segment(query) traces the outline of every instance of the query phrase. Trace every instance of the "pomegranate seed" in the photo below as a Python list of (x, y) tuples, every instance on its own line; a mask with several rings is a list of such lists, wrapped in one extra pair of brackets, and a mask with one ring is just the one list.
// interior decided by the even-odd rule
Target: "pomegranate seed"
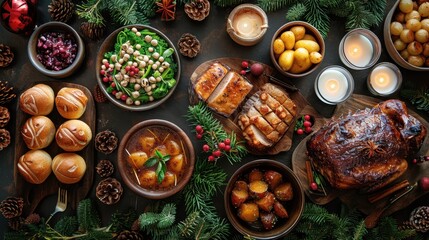
[(102, 69), (101, 71), (100, 69), (100, 74), (103, 75), (107, 74), (106, 73), (106, 71)]
[(116, 88), (116, 83), (114, 82), (112, 82), (110, 86), (113, 88)]
[(121, 96), (121, 100), (126, 101), (126, 99), (129, 97), (125, 94), (124, 94), (122, 95)]
[(103, 82), (107, 82), (105, 83), (109, 82), (109, 78), (107, 77), (103, 77)]
[(125, 69), (126, 72), (129, 72), (131, 68), (130, 66), (126, 66)]

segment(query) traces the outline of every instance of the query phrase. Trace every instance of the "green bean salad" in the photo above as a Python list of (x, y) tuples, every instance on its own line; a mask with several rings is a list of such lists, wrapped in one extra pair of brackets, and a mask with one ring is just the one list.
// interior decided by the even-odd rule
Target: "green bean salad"
[(116, 99), (124, 101), (128, 105), (139, 105), (165, 97), (176, 84), (175, 74), (177, 71), (177, 64), (173, 58), (174, 49), (169, 46), (167, 41), (156, 33), (146, 29), (139, 31), (134, 27), (130, 29), (126, 28), (118, 33), (113, 51), (105, 53), (102, 61), (101, 68), (99, 72), (109, 94), (112, 94)]

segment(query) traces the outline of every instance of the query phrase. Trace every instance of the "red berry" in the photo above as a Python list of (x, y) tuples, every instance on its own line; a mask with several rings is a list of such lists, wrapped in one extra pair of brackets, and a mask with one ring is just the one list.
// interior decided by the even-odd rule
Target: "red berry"
[(318, 189), (318, 185), (314, 182), (313, 181), (310, 185), (311, 190), (316, 191)]
[(224, 150), (226, 145), (224, 142), (220, 142), (218, 145), (218, 146), (220, 150)]
[(224, 151), (229, 152), (231, 150), (231, 146), (230, 145), (226, 145), (224, 149)]
[(231, 140), (228, 138), (224, 140), (224, 142), (226, 145), (230, 145), (231, 144)]
[(109, 68), (109, 64), (110, 65), (107, 61), (104, 65), (107, 67), (105, 68)]
[(205, 144), (204, 146), (203, 144), (203, 150), (204, 152), (208, 152), (210, 149), (209, 145)]
[(135, 75), (134, 71), (130, 71), (129, 74), (130, 77), (133, 77)]
[(105, 83), (109, 82), (109, 78), (107, 77), (103, 77), (102, 81), (103, 79), (103, 82), (107, 82)]
[(412, 162), (413, 164), (417, 164), (417, 159), (413, 159)]
[(250, 70), (251, 74), (257, 77), (263, 74), (264, 70), (264, 68), (262, 64), (258, 63), (254, 63), (250, 68)]
[(303, 124), (304, 127), (311, 127), (312, 125), (313, 124), (309, 121), (304, 121)]
[(429, 177), (422, 177), (419, 181), (419, 185), (422, 190), (425, 191), (429, 191)]
[(221, 151), (219, 150), (217, 150), (213, 152), (212, 155), (216, 157), (220, 157), (221, 155)]
[(203, 135), (199, 133), (196, 135), (196, 136), (197, 139), (201, 139)]
[(310, 127), (305, 127), (305, 133), (307, 133), (307, 134), (312, 132), (312, 128)]
[(121, 96), (121, 100), (126, 101), (126, 99), (129, 97), (125, 94), (124, 94), (122, 95)]
[(103, 75), (107, 74), (106, 73), (105, 70), (101, 69), (103, 70), (100, 70), (100, 74)]
[(297, 134), (302, 135), (304, 132), (305, 131), (301, 128), (298, 128), (296, 131)]
[(247, 71), (246, 73), (246, 70), (241, 70), (240, 73), (242, 75), (246, 75)]
[(129, 72), (131, 67), (130, 66), (126, 66), (125, 69), (126, 72)]
[(208, 161), (211, 162), (215, 161), (215, 157), (212, 155), (211, 154), (208, 158)]
[(112, 82), (110, 86), (113, 88), (117, 87), (116, 86), (116, 83), (114, 82)]
[(311, 120), (311, 116), (309, 115), (305, 115), (304, 118), (304, 120), (309, 121)]
[(113, 94), (111, 95), (117, 95), (115, 94), (119, 91), (116, 90), (113, 90), (111, 93)]
[(249, 63), (246, 61), (242, 61), (241, 65), (243, 69), (244, 68), (248, 68), (249, 67)]
[(203, 127), (201, 125), (197, 125), (195, 128), (196, 132), (199, 133), (203, 133)]

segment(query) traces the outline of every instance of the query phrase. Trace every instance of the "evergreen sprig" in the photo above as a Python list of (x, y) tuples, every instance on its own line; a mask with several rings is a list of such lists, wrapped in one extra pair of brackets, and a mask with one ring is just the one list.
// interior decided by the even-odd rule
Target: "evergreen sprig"
[(214, 0), (214, 5), (216, 5), (220, 7), (225, 7), (237, 5), (242, 3), (246, 1), (244, 0)]
[(298, 4), (293, 5), (289, 10), (286, 15), (286, 19), (287, 19), (291, 21), (295, 21), (299, 20), (303, 18), (305, 13), (307, 10), (306, 6), (305, 5), (301, 3), (296, 3)]
[(129, 228), (133, 224), (136, 219), (138, 219), (138, 215), (136, 211), (132, 209), (127, 210), (129, 211), (123, 212), (117, 211), (112, 215), (111, 220), (111, 230), (114, 232), (120, 232)]
[(286, 6), (297, 3), (299, 1), (295, 0), (258, 0), (257, 3), (257, 5), (263, 9), (264, 11), (271, 12), (279, 10), (286, 7)]
[(405, 89), (401, 91), (401, 96), (402, 96), (410, 101), (416, 108), (416, 109), (424, 111), (429, 111), (429, 90), (427, 89)]
[[(140, 12), (138, 5), (143, 3), (140, 1), (135, 1), (113, 0), (113, 4), (108, 4), (109, 15), (110, 14), (113, 20), (114, 18), (118, 23), (122, 25), (139, 24), (149, 24), (148, 17), (144, 14), (148, 12)], [(147, 6), (144, 3), (143, 6)]]
[(95, 209), (93, 205), (93, 203), (91, 199), (85, 199), (81, 201), (80, 201), (77, 208), (77, 217), (79, 224), (79, 228), (85, 231), (86, 231), (97, 228), (100, 226), (101, 220), (98, 213)]
[(76, 229), (78, 229), (79, 224), (76, 216), (68, 216), (61, 218), (55, 225), (54, 229), (59, 233), (64, 236), (72, 236), (76, 231)]
[(247, 150), (241, 141), (237, 141), (237, 135), (233, 132), (227, 133), (224, 128), (220, 121), (214, 118), (211, 112), (203, 102), (197, 102), (199, 103), (193, 106), (189, 106), (188, 111), (186, 117), (188, 121), (194, 128), (198, 125), (202, 126), (204, 130), (203, 139), (211, 149), (218, 149), (218, 143), (225, 141), (225, 139), (230, 139), (230, 147), (231, 147), (229, 151), (223, 151), (223, 155), (232, 164), (240, 162), (243, 157), (247, 154)]
[(104, 18), (101, 13), (101, 9), (104, 9), (103, 2), (103, 0), (87, 0), (87, 1), (81, 4), (76, 5), (76, 13), (80, 19), (81, 18), (82, 18), (91, 23), (94, 23), (98, 25), (104, 25)]

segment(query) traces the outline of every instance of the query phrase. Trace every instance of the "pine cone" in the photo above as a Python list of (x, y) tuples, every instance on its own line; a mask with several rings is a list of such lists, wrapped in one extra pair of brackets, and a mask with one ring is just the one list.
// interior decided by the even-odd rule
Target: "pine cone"
[(24, 222), (26, 224), (37, 224), (39, 223), (41, 219), (39, 214), (35, 213), (33, 213), (26, 217), (26, 218)]
[(4, 128), (8, 123), (10, 119), (10, 113), (8, 109), (9, 108), (3, 107), (0, 106), (0, 128)]
[(74, 13), (74, 9), (75, 5), (71, 0), (52, 0), (50, 4), (48, 6), (48, 12), (50, 13), (52, 20), (57, 21), (66, 22), (71, 19)]
[(109, 154), (113, 152), (117, 147), (118, 142), (118, 138), (116, 137), (115, 133), (108, 130), (104, 130), (106, 131), (99, 132), (96, 136), (95, 140), (95, 144), (96, 150), (105, 154)]
[(0, 45), (0, 67), (7, 67), (12, 62), (14, 58), (14, 54), (11, 50), (9, 46), (1, 44)]
[(113, 174), (114, 170), (114, 167), (112, 163), (108, 160), (102, 160), (97, 164), (96, 168), (96, 172), (102, 177), (108, 177)]
[(10, 143), (11, 139), (9, 131), (5, 129), (0, 129), (0, 151), (7, 147)]
[(425, 232), (429, 231), (429, 206), (420, 206), (415, 209), (411, 212), (409, 221), (411, 225), (416, 231), (425, 233)]
[(0, 81), (0, 104), (4, 104), (9, 102), (15, 98), (16, 96), (13, 92), (13, 87), (10, 87), (9, 88), (7, 80), (6, 82)]
[(131, 231), (125, 230), (118, 235), (116, 239), (119, 240), (142, 240), (144, 239), (142, 235), (139, 233), (135, 231)]
[(186, 33), (182, 35), (178, 42), (178, 46), (181, 54), (188, 57), (192, 58), (196, 56), (200, 51), (201, 46), (199, 40), (193, 35), (189, 33)]
[(96, 188), (96, 195), (99, 200), (105, 204), (110, 205), (117, 203), (120, 199), (122, 195), (123, 191), (123, 189), (120, 182), (114, 178), (108, 178), (99, 182), (98, 186)]
[(197, 21), (201, 21), (203, 20), (209, 15), (210, 11), (210, 2), (207, 0), (193, 0), (190, 2), (185, 4), (184, 10), (190, 18)]
[(80, 29), (84, 36), (85, 36), (92, 40), (97, 40), (103, 37), (104, 33), (105, 27), (103, 24), (99, 24), (86, 22), (83, 22), (80, 27)]
[(97, 85), (99, 84), (95, 85), (94, 92), (94, 98), (96, 102), (101, 103), (105, 102), (107, 101), (107, 97), (106, 96), (102, 91), (99, 85)]
[(136, 219), (133, 223), (131, 227), (131, 230), (134, 231), (139, 231), (140, 229), (140, 223), (139, 219)]
[(25, 225), (25, 222), (23, 218), (21, 217), (16, 217), (9, 219), (8, 224), (8, 225), (12, 230), (17, 231), (21, 230), (23, 225), (24, 223)]
[(8, 197), (0, 203), (0, 211), (3, 215), (5, 218), (9, 219), (21, 216), (23, 208), (24, 202), (22, 198), (14, 197)]

